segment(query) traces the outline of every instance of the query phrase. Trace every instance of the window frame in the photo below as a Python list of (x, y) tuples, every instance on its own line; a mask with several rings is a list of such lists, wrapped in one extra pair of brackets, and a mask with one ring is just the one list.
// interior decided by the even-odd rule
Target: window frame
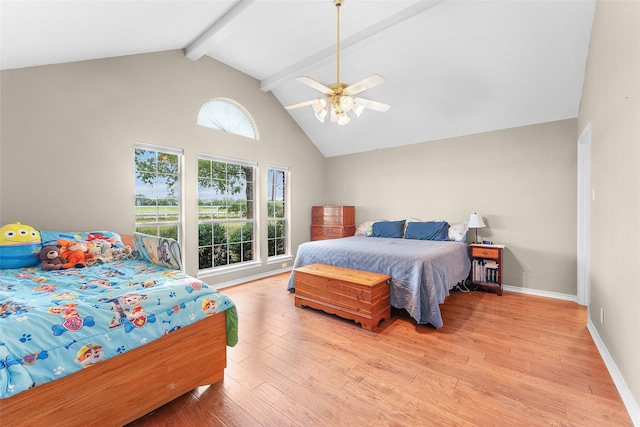
[[(145, 143), (136, 141), (134, 144), (134, 220), (136, 233), (140, 227), (154, 227), (173, 226), (177, 227), (177, 241), (183, 246), (184, 225), (184, 150), (177, 148)], [(142, 223), (138, 222), (137, 205), (138, 194), (136, 190), (136, 184), (138, 171), (135, 159), (136, 150), (141, 150), (150, 151), (178, 156), (177, 167), (178, 167), (177, 176), (179, 181), (177, 187), (179, 193), (177, 198), (178, 208), (178, 217), (176, 221), (160, 221), (146, 222)]]
[[(254, 119), (245, 107), (236, 101), (230, 98), (218, 97), (209, 100), (202, 105), (198, 113), (197, 125), (252, 139), (259, 140), (258, 128)], [(235, 128), (241, 121), (248, 128), (244, 130)], [(232, 123), (234, 127), (230, 128), (228, 126)], [(234, 114), (229, 116), (230, 112)]]
[[(197, 246), (198, 254), (197, 273), (196, 277), (201, 278), (213, 276), (260, 266), (262, 263), (260, 259), (260, 241), (259, 237), (260, 233), (259, 209), (259, 185), (258, 166), (257, 162), (218, 156), (205, 153), (198, 153), (197, 161), (204, 160), (212, 162), (219, 162), (244, 167), (251, 167), (253, 170), (253, 219), (245, 219), (240, 221), (228, 220), (230, 219), (216, 220), (212, 219), (204, 220), (200, 220), (200, 198), (199, 171), (197, 172), (198, 176), (197, 198), (198, 220), (198, 233), (202, 224), (211, 224), (222, 223), (226, 224), (236, 222), (253, 222), (253, 259), (236, 263), (209, 267), (202, 269), (200, 267), (200, 236), (198, 236)], [(211, 245), (214, 246), (213, 239)]]
[[(266, 217), (267, 231), (267, 249), (269, 246), (270, 239), (268, 234), (269, 230), (269, 223), (274, 220), (278, 220), (283, 222), (284, 238), (285, 243), (284, 248), (285, 253), (276, 255), (269, 256), (267, 251), (267, 264), (272, 264), (290, 260), (292, 259), (291, 250), (291, 225), (290, 214), (291, 210), (290, 195), (290, 169), (284, 166), (270, 165), (269, 164), (266, 169), (266, 197), (267, 213)], [(269, 173), (271, 170), (284, 173), (284, 179), (283, 200), (284, 206), (282, 218), (270, 217), (269, 204), (272, 201), (269, 190)]]

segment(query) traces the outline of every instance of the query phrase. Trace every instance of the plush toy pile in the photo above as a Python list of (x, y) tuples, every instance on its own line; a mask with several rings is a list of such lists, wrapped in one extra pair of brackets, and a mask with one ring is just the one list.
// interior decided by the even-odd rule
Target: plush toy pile
[(56, 270), (72, 268), (82, 268), (94, 265), (125, 259), (132, 259), (137, 257), (137, 253), (129, 246), (123, 244), (118, 234), (110, 232), (71, 233), (44, 231), (39, 231), (29, 226), (17, 222), (0, 227), (0, 268), (20, 268), (36, 266), (39, 262), (42, 270)]

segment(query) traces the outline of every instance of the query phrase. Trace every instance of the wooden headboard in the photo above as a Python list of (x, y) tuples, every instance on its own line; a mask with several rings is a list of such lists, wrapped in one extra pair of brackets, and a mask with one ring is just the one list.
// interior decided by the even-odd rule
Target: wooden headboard
[(135, 249), (135, 246), (133, 236), (132, 234), (120, 234), (121, 238), (122, 241), (125, 246), (129, 246), (133, 249)]

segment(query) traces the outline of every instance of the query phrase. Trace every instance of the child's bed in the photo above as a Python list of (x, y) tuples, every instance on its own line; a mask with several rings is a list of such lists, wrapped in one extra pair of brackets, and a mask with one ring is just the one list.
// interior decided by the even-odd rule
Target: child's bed
[[(131, 252), (116, 233), (70, 233), (42, 232), (42, 240), (80, 240), (91, 246), (101, 239), (108, 242), (109, 251), (103, 251), (99, 261), (83, 268), (64, 268), (46, 271), (39, 265), (20, 268), (0, 269), (0, 425), (78, 425), (82, 424), (121, 425), (134, 420), (196, 387), (221, 381), (226, 363), (226, 346), (237, 343), (237, 313), (234, 303), (225, 295), (179, 270), (179, 246), (169, 240), (142, 235), (136, 235), (136, 250)], [(172, 242), (174, 251), (163, 252), (163, 245), (170, 247)]]
[(337, 239), (315, 241), (304, 243), (299, 246), (288, 286), (288, 291), (295, 291), (295, 268), (318, 263), (390, 275), (390, 304), (394, 307), (404, 309), (420, 324), (430, 324), (437, 328), (443, 327), (439, 304), (443, 303), (450, 290), (468, 277), (470, 269), (468, 246), (464, 240), (466, 236), (466, 225), (462, 226), (462, 231), (454, 234), (454, 229), (449, 230), (449, 225), (442, 221), (417, 223), (405, 234), (404, 221), (386, 222), (399, 229), (391, 233), (376, 233), (381, 237), (361, 235)]

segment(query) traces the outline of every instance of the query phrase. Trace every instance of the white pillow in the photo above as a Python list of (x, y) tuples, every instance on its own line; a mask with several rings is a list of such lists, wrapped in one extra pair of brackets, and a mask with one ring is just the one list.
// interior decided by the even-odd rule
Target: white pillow
[(464, 222), (450, 226), (448, 232), (448, 236), (449, 240), (453, 241), (457, 241), (461, 242), (466, 240), (466, 234), (468, 230), (468, 221), (464, 221)]
[(367, 236), (370, 228), (375, 221), (366, 221), (358, 225), (358, 227), (357, 227), (354, 235), (362, 235)]

